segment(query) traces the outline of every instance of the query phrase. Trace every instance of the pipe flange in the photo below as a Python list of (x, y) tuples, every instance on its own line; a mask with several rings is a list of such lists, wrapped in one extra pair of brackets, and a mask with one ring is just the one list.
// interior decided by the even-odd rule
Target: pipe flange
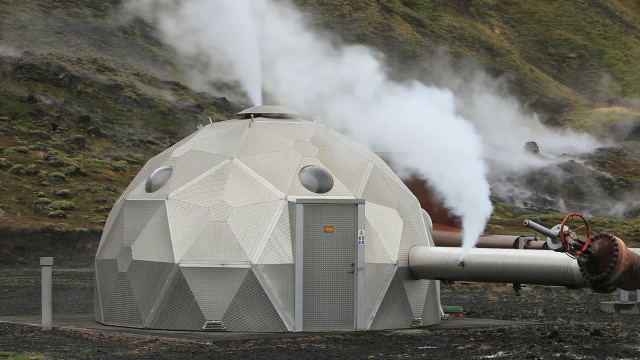
[(606, 241), (611, 248), (612, 255), (607, 265), (600, 267), (605, 269), (596, 274), (591, 273), (587, 268), (588, 263), (582, 262), (578, 262), (580, 273), (590, 284), (599, 284), (605, 282), (612, 274), (615, 267), (619, 260), (620, 253), (619, 245), (614, 235), (607, 233), (601, 233), (594, 235), (591, 239), (591, 243), (592, 247), (597, 247), (596, 243), (599, 241)]

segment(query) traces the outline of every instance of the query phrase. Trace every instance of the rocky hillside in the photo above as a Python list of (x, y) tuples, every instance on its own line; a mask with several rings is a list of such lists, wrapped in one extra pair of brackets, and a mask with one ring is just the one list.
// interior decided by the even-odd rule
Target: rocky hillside
[[(138, 20), (123, 22), (117, 15), (121, 0), (0, 0), (0, 231), (13, 233), (11, 239), (63, 233), (78, 239), (90, 232), (95, 240), (115, 200), (148, 158), (195, 130), (198, 123), (227, 119), (246, 104), (229, 103), (224, 94), (238, 98), (235, 84), (211, 84), (216, 94), (197, 92), (184, 85), (174, 54), (155, 39), (153, 26)], [(485, 68), (493, 76), (505, 78), (513, 93), (551, 125), (585, 129), (615, 144), (590, 154), (585, 165), (565, 163), (559, 169), (572, 175), (557, 181), (540, 181), (536, 173), (525, 175), (518, 181), (527, 182), (537, 195), (528, 204), (509, 205), (509, 194), (496, 194), (496, 211), (488, 229), (493, 232), (515, 231), (523, 213), (553, 213), (545, 216), (558, 218), (559, 209), (545, 207), (545, 200), (565, 191), (577, 192), (572, 198), (576, 205), (640, 193), (640, 1), (552, 0), (531, 1), (459, 0), (393, 0), (325, 1), (295, 0), (317, 22), (316, 26), (340, 36), (344, 41), (368, 44), (386, 53), (396, 77), (412, 76), (435, 85), (443, 81), (427, 70), (446, 53), (455, 66), (472, 63)], [(640, 204), (619, 214), (631, 219), (595, 220), (622, 229), (624, 235), (637, 238), (635, 218), (640, 212)], [(578, 185), (589, 181), (605, 192), (576, 190)], [(10, 258), (14, 247), (0, 248), (0, 260)]]

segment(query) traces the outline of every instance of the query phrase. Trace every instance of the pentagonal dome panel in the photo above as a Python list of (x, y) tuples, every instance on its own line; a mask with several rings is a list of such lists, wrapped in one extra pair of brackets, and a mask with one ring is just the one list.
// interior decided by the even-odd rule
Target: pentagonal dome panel
[(392, 260), (396, 261), (398, 257), (398, 253), (404, 224), (402, 219), (396, 210), (375, 204), (367, 204), (366, 207), (365, 216), (369, 221), (374, 231), (378, 233), (381, 239), (390, 253)]
[(251, 262), (232, 230), (226, 222), (211, 222), (208, 225), (185, 254), (182, 258), (182, 261), (206, 261), (212, 263)]
[(233, 207), (239, 207), (264, 202), (276, 200), (282, 198), (263, 183), (242, 168), (236, 163), (231, 163), (230, 168), (229, 178), (224, 195), (224, 201)]
[(207, 320), (221, 321), (231, 302), (234, 298), (244, 279), (250, 270), (250, 268), (208, 267), (196, 268), (198, 267), (182, 267), (181, 269), (186, 280), (201, 310)]
[(223, 198), (228, 181), (230, 171), (232, 166), (228, 162), (210, 170), (211, 172), (198, 180), (198, 181), (183, 188), (171, 195), (171, 199), (173, 199), (203, 207), (207, 207)]
[(336, 135), (337, 133), (332, 131), (325, 126), (319, 125), (314, 135), (310, 141), (310, 143), (314, 145), (320, 149), (320, 151), (324, 151), (360, 158), (364, 156), (348, 143)]
[(393, 264), (377, 264), (367, 263), (365, 266), (365, 310), (364, 310), (367, 328), (373, 320), (373, 316), (376, 314), (378, 309), (391, 282), (394, 275), (396, 266)]
[(302, 156), (310, 157), (315, 157), (318, 155), (319, 151), (318, 147), (308, 142), (296, 142), (293, 148), (293, 150)]
[(380, 172), (378, 168), (374, 167), (371, 171), (363, 192), (362, 197), (368, 202), (392, 208), (396, 207), (398, 203), (393, 191), (389, 186)]
[(292, 237), (288, 209), (285, 205), (283, 211), (260, 256), (258, 262), (260, 264), (292, 264), (293, 262)]
[(143, 325), (141, 315), (132, 292), (128, 274), (120, 271), (117, 275), (115, 284), (108, 302), (103, 308), (105, 309), (104, 320), (108, 322), (128, 326), (140, 327)]
[(208, 209), (200, 206), (173, 199), (168, 202), (168, 214), (170, 226), (172, 233), (172, 239), (175, 257), (180, 260), (208, 225), (210, 216)]
[(240, 157), (239, 160), (241, 161), (266, 180), (285, 194), (287, 193), (296, 175), (296, 171), (302, 158), (298, 153), (292, 150), (279, 151), (262, 154), (252, 155)]
[(122, 209), (116, 216), (114, 216), (115, 219), (109, 227), (105, 227), (105, 231), (103, 233), (103, 237), (96, 255), (96, 259), (115, 259), (120, 250), (123, 245), (124, 231), (124, 219), (125, 215)]
[(131, 264), (127, 272), (130, 281), (133, 294), (141, 314), (143, 324), (148, 325), (153, 308), (161, 294), (164, 287), (169, 278), (171, 271), (178, 266), (172, 263), (167, 263), (148, 261), (140, 261), (134, 260)]
[(319, 160), (326, 165), (331, 171), (347, 188), (351, 193), (356, 194), (362, 185), (368, 172), (367, 170), (371, 163), (371, 162), (358, 156), (358, 158), (340, 154), (324, 151), (320, 151), (318, 155)]
[(130, 265), (132, 261), (132, 255), (131, 248), (129, 247), (122, 247), (116, 258), (117, 262), (118, 270), (120, 272), (125, 272), (128, 270)]
[(227, 329), (231, 331), (255, 331), (278, 332), (286, 331), (287, 329), (282, 319), (277, 312), (274, 306), (252, 271), (250, 271), (246, 277), (224, 316), (222, 320)]
[(292, 140), (266, 128), (258, 124), (251, 127), (237, 155), (238, 157), (256, 154), (261, 154), (276, 151), (281, 151), (291, 149), (295, 142)]
[(229, 217), (233, 209), (230, 205), (225, 202), (221, 200), (214, 200), (208, 208), (210, 213), (210, 217), (211, 221), (226, 221)]
[(124, 229), (123, 246), (130, 247), (138, 237), (151, 219), (164, 204), (164, 200), (125, 200), (124, 208), (123, 208), (125, 216), (124, 219)]
[(256, 266), (257, 271), (266, 283), (271, 292), (275, 297), (278, 303), (277, 304), (286, 317), (284, 320), (290, 324), (293, 324), (295, 308), (294, 309), (295, 291), (295, 284), (294, 286), (295, 273), (294, 264), (266, 264)]
[[(223, 131), (217, 132), (213, 135), (195, 139), (188, 144), (192, 150), (196, 150), (212, 154), (230, 157), (235, 155), (235, 151), (245, 132), (248, 128), (248, 125), (240, 123), (240, 126), (235, 126)], [(214, 128), (210, 125), (204, 128)]]
[(387, 248), (386, 244), (382, 239), (380, 234), (371, 226), (371, 222), (367, 219), (365, 219), (365, 225), (366, 247), (365, 259), (366, 263), (380, 263), (393, 264), (394, 262), (392, 259), (390, 250)]
[(170, 284), (160, 302), (154, 315), (149, 324), (149, 328), (185, 330), (189, 330), (200, 329), (205, 323), (205, 318), (180, 268), (178, 268), (173, 278), (169, 280)]
[(133, 259), (138, 260), (154, 261), (159, 262), (174, 263), (175, 260), (171, 238), (171, 232), (169, 226), (166, 206), (162, 205), (148, 223), (131, 247)]
[(280, 200), (239, 207), (234, 209), (228, 221), (229, 225), (233, 231), (243, 248), (249, 258), (252, 260), (261, 242), (266, 241), (271, 232), (270, 230), (275, 224), (285, 202)]
[(404, 286), (403, 282), (397, 274), (397, 269), (396, 274), (391, 282), (382, 302), (379, 307), (370, 327), (373, 330), (404, 328), (413, 321), (413, 313)]
[(273, 131), (294, 141), (301, 142), (308, 142), (313, 136), (319, 124), (303, 121), (276, 121), (272, 122), (262, 121), (258, 125)]
[(117, 262), (115, 259), (107, 259), (105, 260), (96, 260), (95, 264), (96, 270), (96, 277), (99, 287), (99, 293), (102, 312), (100, 321), (104, 321), (103, 316), (106, 309), (111, 299), (111, 297), (118, 273)]
[(413, 317), (417, 318), (421, 317), (424, 309), (425, 302), (425, 298), (429, 289), (429, 280), (410, 280), (408, 281), (403, 281), (403, 283), (407, 297), (411, 306)]
[[(194, 133), (190, 140), (189, 145), (189, 149), (194, 144), (206, 138), (209, 138), (221, 133), (240, 127), (242, 129), (241, 133), (246, 129), (247, 125), (246, 121), (229, 120), (227, 121), (220, 121), (212, 124), (208, 124), (198, 131)], [(228, 133), (225, 135), (232, 135), (232, 133)]]
[(186, 184), (196, 179), (201, 175), (207, 172), (211, 169), (222, 163), (230, 158), (224, 156), (211, 154), (196, 150), (191, 150), (179, 157), (174, 166), (174, 172), (170, 184), (169, 184), (171, 191), (175, 191)]

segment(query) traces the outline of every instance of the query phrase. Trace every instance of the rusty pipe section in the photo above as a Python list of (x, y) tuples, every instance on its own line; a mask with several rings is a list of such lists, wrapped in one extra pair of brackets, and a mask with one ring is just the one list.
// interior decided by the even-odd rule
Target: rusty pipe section
[[(506, 249), (510, 248), (517, 249), (519, 248), (519, 236), (511, 235), (482, 235), (477, 239), (476, 246), (478, 248), (499, 248)], [(435, 246), (450, 247), (458, 247), (462, 246), (463, 235), (461, 231), (454, 229), (444, 228), (436, 226), (435, 225), (432, 234)], [(525, 249), (536, 250), (544, 250), (548, 249), (547, 242), (539, 240), (537, 241), (527, 241), (523, 244)]]
[(601, 233), (591, 237), (590, 247), (593, 251), (593, 254), (579, 261), (579, 268), (582, 275), (588, 281), (590, 285), (595, 291), (610, 292), (614, 287), (629, 291), (640, 289), (640, 256), (635, 252), (628, 249), (624, 242), (611, 234), (605, 233)]
[(479, 248), (465, 249), (457, 247), (437, 247), (415, 246), (409, 250), (409, 260), (410, 270), (414, 278), (457, 281), (534, 284), (543, 285), (554, 285), (572, 287), (587, 287), (588, 283), (581, 273), (577, 262), (564, 254), (547, 251), (534, 251), (515, 249), (501, 249)]

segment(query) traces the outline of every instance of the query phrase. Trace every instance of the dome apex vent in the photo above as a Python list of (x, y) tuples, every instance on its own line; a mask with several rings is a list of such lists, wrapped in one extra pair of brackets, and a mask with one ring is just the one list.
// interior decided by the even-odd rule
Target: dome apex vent
[(279, 106), (255, 106), (244, 110), (238, 113), (243, 119), (250, 119), (252, 116), (256, 118), (259, 117), (277, 119), (291, 119), (300, 118), (302, 115), (294, 111), (285, 107)]

